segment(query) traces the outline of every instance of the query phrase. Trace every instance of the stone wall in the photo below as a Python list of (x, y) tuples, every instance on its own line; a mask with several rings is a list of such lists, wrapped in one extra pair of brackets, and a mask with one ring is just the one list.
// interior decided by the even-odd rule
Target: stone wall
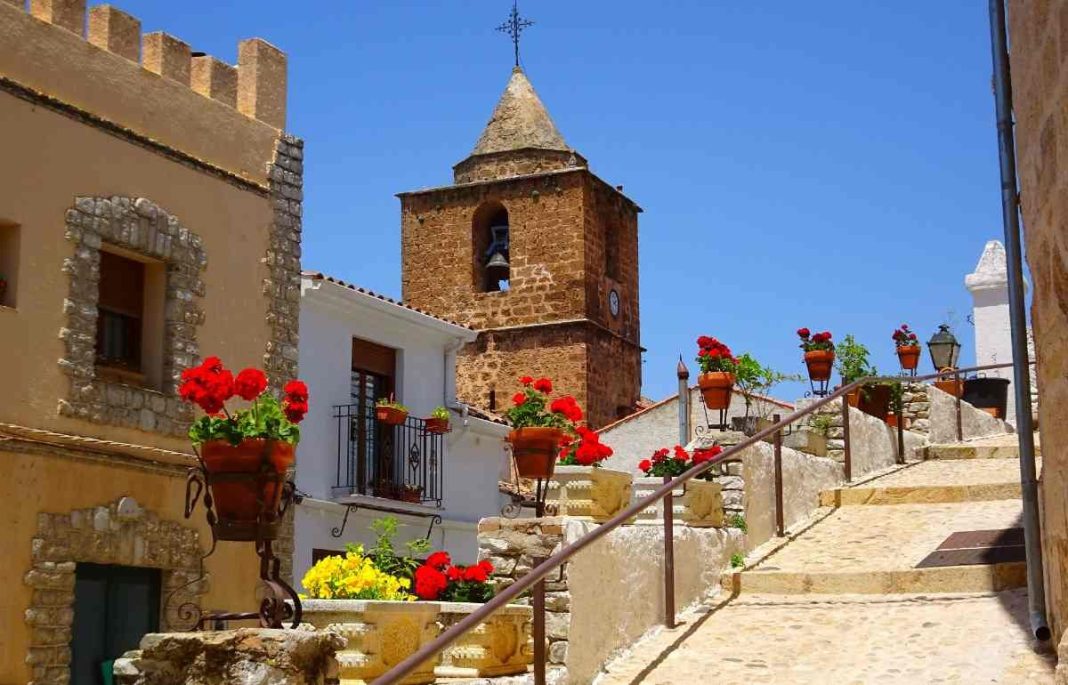
[(108, 504), (64, 513), (39, 513), (37, 534), (32, 543), (32, 566), (23, 581), (34, 590), (24, 618), (31, 629), (27, 659), (35, 683), (66, 683), (70, 677), (70, 645), (74, 613), (75, 565), (80, 562), (163, 569), (161, 619), (162, 627), (184, 627), (181, 612), (183, 605), (198, 606), (209, 581), (201, 572), (199, 539), (194, 530), (176, 522), (160, 520), (156, 515), (146, 511), (130, 496)]
[[(933, 444), (957, 443), (956, 412), (957, 401), (955, 397), (932, 386), (928, 386), (928, 395), (930, 402), (930, 427), (928, 439)], [(1010, 425), (973, 406), (966, 402), (961, 402), (961, 420), (963, 439), (968, 439), (1005, 433), (1015, 431)]]
[[(567, 665), (569, 683), (590, 683), (602, 665), (664, 619), (663, 571), (660, 564), (646, 561), (663, 558), (663, 532), (662, 525), (641, 523), (616, 529), (563, 566), (560, 572), (551, 574), (546, 584), (547, 629), (550, 663)], [(491, 559), (503, 587), (530, 570), (533, 556), (547, 556), (561, 545), (571, 543), (591, 531), (596, 523), (567, 518), (540, 519), (485, 519), (480, 523), (479, 542), (482, 557)], [(744, 536), (738, 530), (675, 526), (676, 605), (680, 610), (718, 589), (721, 574), (732, 554), (742, 552)]]
[(921, 383), (912, 383), (904, 386), (902, 395), (903, 415), (906, 421), (905, 425), (911, 432), (927, 436), (930, 430), (930, 406), (927, 389), (931, 386)]
[[(70, 380), (69, 396), (59, 401), (59, 414), (91, 421), (177, 436), (185, 434), (192, 419), (192, 409), (176, 397), (180, 373), (200, 356), (196, 331), (205, 318), (199, 304), (206, 291), (201, 276), (208, 262), (201, 238), (148, 199), (124, 197), (78, 197), (66, 214), (66, 238), (76, 246), (72, 257), (64, 260), (63, 268), (69, 277), (69, 289), (63, 304), (67, 325), (59, 332), (66, 352), (58, 364)], [(102, 246), (124, 249), (164, 263), (166, 272), (162, 338), (161, 385), (155, 388), (102, 379), (96, 369), (97, 309), (100, 275), (100, 254)]]
[(127, 653), (115, 662), (115, 682), (119, 685), (274, 685), (282, 683), (289, 685), (328, 685), (338, 682), (337, 650), (345, 646), (345, 639), (330, 631), (244, 629), (187, 633), (149, 634), (142, 639), (139, 649)]

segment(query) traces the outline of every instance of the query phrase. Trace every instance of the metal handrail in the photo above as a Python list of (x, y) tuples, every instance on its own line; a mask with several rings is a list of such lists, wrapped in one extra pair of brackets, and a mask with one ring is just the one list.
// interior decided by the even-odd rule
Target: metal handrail
[(796, 410), (779, 421), (725, 450), (712, 459), (695, 466), (676, 478), (666, 482), (646, 497), (630, 505), (607, 520), (585, 535), (557, 551), (481, 607), (464, 618), (374, 681), (372, 685), (397, 685), (407, 675), (432, 656), (442, 651), (463, 634), (474, 628), (496, 611), (542, 580), (550, 573), (581, 551), (670, 494), (680, 486), (747, 448), (781, 431), (784, 427), (865, 385), (882, 382), (897, 382), (912, 383), (987, 370), (1014, 367), (1013, 362), (964, 368), (917, 377), (903, 376), (891, 376), (865, 377), (841, 387), (801, 409)]

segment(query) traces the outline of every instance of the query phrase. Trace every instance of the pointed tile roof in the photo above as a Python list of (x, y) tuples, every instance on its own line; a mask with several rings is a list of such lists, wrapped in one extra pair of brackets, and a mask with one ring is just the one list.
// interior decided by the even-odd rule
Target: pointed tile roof
[(508, 84), (497, 105), (490, 120), (473, 149), (472, 156), (530, 148), (571, 152), (572, 148), (568, 146), (553, 122), (548, 112), (521, 68), (515, 66)]

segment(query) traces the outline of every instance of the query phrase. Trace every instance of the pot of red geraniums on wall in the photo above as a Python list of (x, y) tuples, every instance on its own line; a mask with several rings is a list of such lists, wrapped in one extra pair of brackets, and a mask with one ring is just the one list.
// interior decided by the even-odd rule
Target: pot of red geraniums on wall
[(701, 336), (697, 339), (698, 353), (696, 360), (700, 366), (701, 374), (697, 381), (706, 407), (711, 410), (725, 410), (729, 407), (732, 390), (735, 380), (737, 361), (727, 346), (715, 338), (707, 336)]
[(380, 399), (376, 402), (375, 411), (375, 416), (377, 421), (386, 425), (395, 426), (403, 424), (408, 416), (409, 412), (407, 407), (399, 403), (392, 396), (387, 399)]
[[(547, 492), (547, 500), (555, 505), (557, 515), (588, 516), (599, 522), (605, 521), (630, 503), (632, 477), (630, 473), (603, 467), (604, 461), (613, 455), (612, 448), (600, 442), (600, 434), (585, 426), (576, 426), (574, 434), (566, 434), (562, 439), (558, 462)], [(572, 416), (579, 415), (572, 411)]]
[[(878, 375), (876, 369), (869, 362), (869, 351), (866, 346), (856, 341), (854, 336), (846, 335), (837, 347), (836, 363), (844, 386), (866, 377)], [(847, 398), (850, 405), (867, 414), (886, 421), (891, 404), (892, 390), (890, 385), (882, 383), (870, 383), (848, 393)]]
[(802, 327), (796, 331), (801, 341), (800, 346), (804, 352), (804, 357), (810, 381), (817, 383), (825, 383), (830, 380), (832, 370), (835, 358), (835, 346), (832, 340), (832, 334), (828, 331), (812, 334), (810, 329)]
[(897, 355), (902, 369), (906, 371), (914, 371), (917, 369), (919, 360), (921, 355), (921, 348), (916, 334), (910, 330), (907, 324), (902, 324), (899, 329), (895, 330), (892, 335), (895, 345)]
[[(247, 367), (235, 376), (213, 355), (198, 366), (182, 371), (179, 395), (184, 401), (198, 405), (206, 414), (193, 422), (189, 434), (205, 470), (216, 512), (224, 529), (236, 534), (250, 523), (273, 523), (279, 505), (285, 473), (294, 461), (294, 451), (300, 437), (299, 425), (308, 411), (308, 389), (302, 381), (292, 380), (285, 384), (281, 402), (267, 388), (267, 378), (261, 370)], [(236, 396), (250, 403), (247, 408), (231, 411), (225, 404)], [(252, 474), (263, 473), (265, 477), (232, 478), (237, 474)]]
[(428, 432), (435, 434), (443, 434), (449, 432), (450, 428), (450, 415), (448, 409), (442, 405), (433, 410), (430, 416), (425, 419), (425, 427)]
[(567, 435), (575, 432), (575, 425), (582, 417), (582, 411), (572, 396), (564, 396), (550, 401), (549, 395), (554, 388), (549, 378), (534, 379), (530, 376), (523, 376), (518, 380), (524, 389), (513, 396), (513, 406), (504, 413), (512, 428), (506, 439), (510, 446), (519, 477), (537, 480), (551, 479), (562, 440)]
[[(697, 527), (721, 527), (723, 523), (723, 511), (721, 485), (713, 481), (714, 476), (708, 471), (685, 483), (681, 502), (683, 507), (682, 518), (689, 525)], [(673, 449), (663, 448), (656, 450), (650, 458), (640, 462), (638, 468), (645, 476), (643, 485), (651, 488), (666, 482), (684, 473), (694, 466), (711, 460), (723, 452), (719, 445), (696, 449), (692, 455), (681, 446), (677, 445)]]

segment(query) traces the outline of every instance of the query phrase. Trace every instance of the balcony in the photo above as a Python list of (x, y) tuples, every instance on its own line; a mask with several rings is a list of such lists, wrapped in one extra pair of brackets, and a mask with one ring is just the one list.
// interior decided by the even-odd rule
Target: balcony
[(390, 426), (376, 421), (373, 405), (348, 404), (334, 406), (338, 438), (336, 479), (333, 490), (335, 496), (363, 495), (440, 508), (442, 504), (444, 459), (445, 453), (443, 434), (427, 431), (425, 420), (409, 416), (402, 425)]

